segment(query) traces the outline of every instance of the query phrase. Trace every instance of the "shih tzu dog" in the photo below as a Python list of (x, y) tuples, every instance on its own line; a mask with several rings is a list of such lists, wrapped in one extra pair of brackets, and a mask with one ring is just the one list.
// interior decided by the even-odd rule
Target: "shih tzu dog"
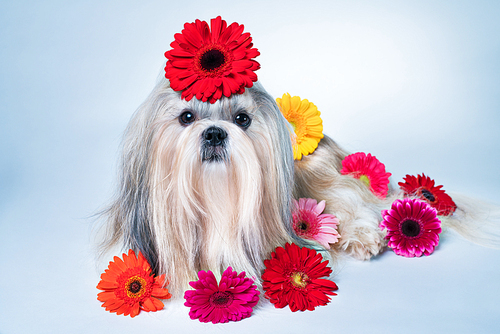
[(236, 270), (246, 271), (248, 275), (258, 277), (263, 266), (263, 261), (275, 247), (293, 240), (290, 224), (293, 177), (293, 157), (287, 126), (273, 99), (257, 85), (241, 94), (221, 99), (213, 104), (193, 99), (187, 103), (179, 94), (170, 88), (168, 80), (163, 79), (157, 85), (147, 100), (138, 110), (128, 126), (123, 145), (122, 168), (120, 194), (108, 212), (112, 225), (112, 241), (123, 238), (123, 242), (131, 248), (141, 251), (157, 271), (169, 273), (171, 289), (185, 288), (199, 270), (222, 271), (230, 265)]
[(170, 280), (169, 291), (182, 291), (188, 287), (188, 281), (195, 280), (198, 270), (210, 270), (218, 274), (229, 266), (259, 280), (265, 260), (276, 247), (292, 242), (325, 251), (319, 244), (297, 238), (291, 226), (292, 198), (306, 197), (326, 201), (325, 212), (338, 216), (340, 239), (329, 252), (333, 259), (343, 252), (360, 259), (368, 259), (384, 248), (384, 234), (379, 225), (382, 210), (390, 205), (393, 195), (383, 200), (374, 195), (360, 180), (340, 174), (341, 163), (347, 153), (325, 135), (314, 153), (294, 162), (292, 130), (273, 99), (252, 74), (259, 66), (252, 58), (258, 55), (248, 34), (242, 34), (243, 26), (234, 23), (229, 26), (218, 17), (209, 24), (199, 21), (186, 25), (182, 33), (177, 35), (167, 56), (166, 78), (160, 80), (144, 103), (139, 107), (128, 125), (123, 141), (118, 194), (105, 213), (107, 224), (104, 249), (116, 244), (142, 252), (157, 273), (166, 273)]
[(213, 104), (193, 99), (188, 102), (170, 87), (168, 80), (162, 79), (131, 120), (124, 137), (119, 195), (107, 212), (111, 225), (108, 243), (121, 242), (128, 247), (142, 252), (157, 272), (169, 274), (171, 290), (186, 288), (199, 270), (223, 271), (229, 265), (238, 271), (244, 271), (251, 277), (259, 277), (263, 266), (263, 262), (275, 248), (289, 242), (303, 243), (291, 230), (291, 203), (293, 195), (327, 200), (326, 212), (335, 212), (341, 223), (340, 227), (341, 241), (335, 250), (343, 249), (364, 260), (378, 253), (383, 246), (383, 234), (379, 227), (381, 202), (359, 180), (342, 175), (337, 171), (345, 154), (330, 138), (323, 138), (316, 152), (294, 165), (289, 126), (272, 97), (257, 83), (243, 93), (220, 99)]

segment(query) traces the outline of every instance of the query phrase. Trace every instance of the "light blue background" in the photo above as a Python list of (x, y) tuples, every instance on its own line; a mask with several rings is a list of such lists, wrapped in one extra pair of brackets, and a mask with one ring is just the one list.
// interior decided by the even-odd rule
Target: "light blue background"
[(329, 305), (313, 312), (295, 313), (266, 306), (244, 321), (225, 325), (206, 325), (189, 319), (187, 309), (179, 302), (169, 303), (164, 311), (131, 318), (105, 313), (96, 298), (99, 275), (93, 264), (90, 233), (92, 220), (88, 218), (106, 203), (113, 193), (120, 137), (133, 111), (144, 100), (164, 66), (164, 53), (185, 22), (221, 16), (227, 21), (243, 23), (261, 53), (259, 79), (276, 98), (287, 92), (313, 101), (322, 112), (325, 132), (350, 151), (370, 152), (384, 162), (395, 184), (406, 174), (426, 173), (448, 189), (500, 204), (500, 154), (500, 3), (496, 1), (277, 1), (143, 1), (1, 1), (0, 12), (0, 334), (21, 333), (197, 332), (282, 333), (330, 332), (357, 333), (492, 333), (500, 331), (499, 251), (473, 245), (452, 232), (443, 234), (439, 249), (431, 256), (417, 259), (399, 258), (390, 251), (370, 262), (346, 261), (335, 279), (341, 290)]

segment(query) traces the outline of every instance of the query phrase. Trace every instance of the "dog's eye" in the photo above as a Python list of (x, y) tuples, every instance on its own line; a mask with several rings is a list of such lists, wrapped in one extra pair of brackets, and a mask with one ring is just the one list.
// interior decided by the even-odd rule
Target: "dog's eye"
[(251, 122), (251, 118), (246, 114), (244, 113), (240, 113), (235, 117), (234, 121), (237, 125), (243, 128), (248, 128)]
[(190, 111), (184, 111), (179, 117), (179, 122), (183, 125), (188, 125), (193, 122), (195, 121), (196, 117), (194, 113)]

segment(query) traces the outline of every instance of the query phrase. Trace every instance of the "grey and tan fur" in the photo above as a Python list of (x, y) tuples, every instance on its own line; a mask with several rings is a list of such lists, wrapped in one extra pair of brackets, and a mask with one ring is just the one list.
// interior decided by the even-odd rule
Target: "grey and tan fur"
[[(263, 268), (263, 260), (278, 246), (295, 239), (290, 227), (293, 178), (293, 156), (287, 124), (272, 98), (257, 84), (243, 94), (221, 99), (213, 104), (201, 102), (195, 99), (187, 102), (170, 88), (167, 80), (162, 79), (131, 120), (124, 138), (119, 195), (106, 213), (109, 223), (105, 247), (118, 243), (143, 253), (157, 272), (166, 273), (170, 280), (170, 288), (174, 291), (185, 289), (189, 281), (195, 279), (199, 270), (222, 271), (229, 266), (238, 271), (245, 271), (249, 277), (259, 277)], [(203, 160), (203, 132), (212, 127), (222, 128), (228, 135), (220, 154), (220, 161)], [(243, 111), (251, 117), (251, 125), (245, 130), (234, 123), (234, 117)], [(186, 110), (192, 111), (197, 118), (192, 124), (182, 125), (178, 117)]]
[[(367, 259), (379, 253), (384, 248), (383, 233), (378, 226), (380, 219), (380, 210), (389, 206), (392, 198), (382, 202), (370, 192), (361, 181), (340, 174), (341, 161), (348, 154), (327, 137), (322, 139), (317, 151), (294, 164), (289, 125), (280, 112), (273, 98), (257, 83), (243, 94), (220, 99), (214, 104), (204, 103), (194, 99), (188, 102), (180, 98), (180, 93), (172, 91), (166, 79), (161, 79), (130, 121), (123, 140), (119, 190), (116, 197), (104, 214), (106, 220), (102, 250), (110, 249), (113, 245), (142, 252), (157, 273), (166, 273), (170, 281), (169, 289), (178, 297), (200, 270), (211, 270), (217, 275), (229, 266), (259, 280), (263, 267), (263, 262), (275, 248), (291, 241), (304, 244), (291, 230), (291, 197), (308, 197), (327, 201), (326, 211), (335, 215), (340, 219), (339, 231), (342, 237), (330, 252), (334, 260), (341, 251), (360, 259)], [(211, 128), (221, 129), (227, 134), (220, 146), (206, 148), (206, 131)], [(251, 125), (244, 129), (235, 123), (235, 116), (245, 112), (251, 119)], [(183, 124), (179, 118), (185, 110), (192, 112), (196, 119), (191, 124)], [(319, 244), (311, 246), (321, 249)]]
[(385, 245), (384, 237), (385, 233), (378, 227), (381, 220), (381, 210), (388, 207), (395, 197), (394, 193), (388, 196), (386, 200), (382, 200), (375, 196), (360, 180), (340, 174), (342, 167), (342, 160), (349, 154), (342, 149), (329, 137), (325, 136), (320, 142), (314, 153), (304, 157), (299, 161), (295, 161), (295, 178), (294, 197), (299, 199), (303, 197), (326, 201), (325, 212), (333, 214), (338, 218), (340, 223), (338, 229), (341, 236), (338, 243), (334, 244), (331, 252), (337, 257), (339, 252), (350, 254), (356, 258), (364, 260), (378, 254)]

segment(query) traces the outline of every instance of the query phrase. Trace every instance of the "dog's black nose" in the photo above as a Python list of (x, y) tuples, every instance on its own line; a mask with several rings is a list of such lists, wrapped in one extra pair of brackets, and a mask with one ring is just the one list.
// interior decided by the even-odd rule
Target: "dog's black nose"
[(218, 127), (212, 126), (204, 131), (203, 134), (203, 138), (205, 139), (205, 143), (208, 145), (213, 146), (217, 146), (222, 145), (224, 141), (227, 136), (227, 132), (223, 129)]

